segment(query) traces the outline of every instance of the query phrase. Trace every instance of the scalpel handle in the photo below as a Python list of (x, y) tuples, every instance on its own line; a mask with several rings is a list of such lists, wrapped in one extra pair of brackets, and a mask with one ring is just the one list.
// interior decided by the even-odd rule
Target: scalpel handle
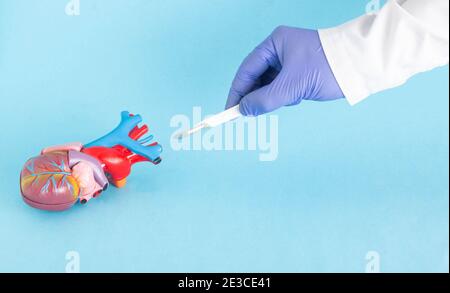
[(216, 127), (227, 122), (234, 120), (242, 116), (242, 115), (239, 109), (239, 105), (237, 105), (221, 113), (215, 115), (205, 120), (204, 123), (209, 127)]

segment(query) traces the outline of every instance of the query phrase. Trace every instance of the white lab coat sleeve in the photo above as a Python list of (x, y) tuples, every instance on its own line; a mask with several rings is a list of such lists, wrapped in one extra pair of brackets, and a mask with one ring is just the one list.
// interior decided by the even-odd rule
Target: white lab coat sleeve
[(334, 28), (319, 30), (320, 37), (327, 59), (339, 85), (349, 103), (354, 105), (377, 92), (404, 84), (409, 78), (418, 73), (449, 64), (449, 0), (389, 0), (379, 12), (371, 15), (365, 15), (340, 26)]

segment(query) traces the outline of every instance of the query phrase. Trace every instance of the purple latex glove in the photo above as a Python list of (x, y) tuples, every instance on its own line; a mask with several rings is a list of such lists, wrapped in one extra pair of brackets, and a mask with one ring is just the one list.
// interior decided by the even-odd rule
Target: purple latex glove
[(318, 32), (314, 30), (300, 29), (280, 26), (244, 60), (233, 82), (226, 105), (227, 109), (240, 103), (241, 114), (248, 116), (256, 116), (270, 112), (284, 106), (291, 106), (299, 104), (303, 100), (328, 101), (343, 98), (344, 96), (331, 70), (322, 47)]

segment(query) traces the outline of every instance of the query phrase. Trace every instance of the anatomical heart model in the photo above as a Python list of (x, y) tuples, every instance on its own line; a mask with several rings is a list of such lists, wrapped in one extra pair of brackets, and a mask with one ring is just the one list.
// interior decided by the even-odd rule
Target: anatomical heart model
[(140, 115), (133, 115), (127, 112), (121, 112), (121, 123), (108, 134), (88, 144), (74, 143), (42, 149), (40, 156), (29, 159), (25, 164), (21, 172), (20, 179), (21, 194), (25, 202), (31, 206), (39, 209), (55, 211), (61, 211), (69, 208), (79, 200), (83, 205), (106, 189), (110, 183), (119, 188), (125, 185), (133, 164), (140, 162), (150, 162), (156, 165), (161, 162), (160, 154), (163, 148), (157, 143), (151, 143), (153, 136), (142, 138), (148, 131), (147, 125), (138, 126), (142, 119)]

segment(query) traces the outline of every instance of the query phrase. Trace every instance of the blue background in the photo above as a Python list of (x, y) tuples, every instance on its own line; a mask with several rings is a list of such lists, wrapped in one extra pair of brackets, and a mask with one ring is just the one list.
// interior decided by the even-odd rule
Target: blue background
[[(234, 0), (97, 0), (81, 1), (81, 16), (71, 17), (65, 14), (66, 0), (1, 0), (0, 5), (0, 90), (2, 134), (0, 144), (0, 271), (29, 272), (65, 272), (65, 253), (71, 249), (80, 252), (81, 272), (365, 272), (367, 251), (379, 252), (382, 272), (449, 272), (449, 98), (448, 67), (415, 76), (404, 86), (375, 95), (356, 107), (351, 107), (343, 100), (330, 103), (305, 102), (301, 106), (277, 111), (279, 118), (279, 157), (275, 162), (259, 162), (257, 151), (211, 152), (202, 151), (176, 152), (170, 149), (170, 119), (175, 114), (191, 115), (193, 106), (201, 106), (206, 113), (219, 112), (224, 105), (230, 83), (239, 64), (248, 53), (279, 24), (313, 28), (334, 26), (364, 13), (366, 1)], [(111, 189), (100, 198), (62, 213), (51, 213), (32, 209), (22, 202), (19, 192), (18, 176), (23, 163), (45, 146), (74, 141), (88, 142), (116, 126), (122, 109), (142, 114), (165, 149), (161, 166), (139, 165), (134, 169), (128, 185), (122, 190)]]

